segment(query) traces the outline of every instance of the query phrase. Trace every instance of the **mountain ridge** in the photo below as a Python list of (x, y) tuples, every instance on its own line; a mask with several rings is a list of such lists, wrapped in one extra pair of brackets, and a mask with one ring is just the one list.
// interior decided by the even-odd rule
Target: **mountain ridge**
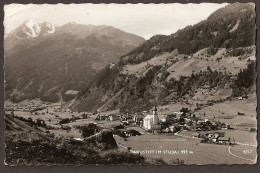
[[(148, 110), (156, 104), (162, 105), (176, 102), (194, 104), (195, 99), (200, 98), (199, 93), (209, 93), (213, 96), (202, 96), (207, 99), (196, 101), (202, 104), (205, 104), (218, 101), (237, 96), (248, 94), (250, 89), (233, 84), (245, 69), (253, 70), (247, 66), (255, 62), (255, 14), (254, 7), (250, 4), (235, 3), (222, 8), (210, 15), (208, 19), (192, 26), (188, 26), (168, 36), (162, 35), (156, 35), (151, 38), (132, 51), (122, 57), (118, 64), (112, 69), (107, 68), (106, 70), (96, 76), (94, 84), (78, 95), (77, 99), (72, 106), (73, 109), (83, 111), (96, 111), (94, 110), (104, 111), (118, 109), (123, 112), (132, 112)], [(226, 15), (231, 7), (231, 14)], [(251, 80), (250, 87), (255, 82)], [(228, 17), (223, 19), (223, 14)], [(195, 84), (190, 84), (191, 80)], [(124, 92), (120, 94), (123, 88)], [(94, 98), (98, 98), (96, 102)], [(238, 20), (240, 21), (237, 27)], [(197, 90), (202, 92), (196, 92)]]
[[(89, 85), (95, 74), (106, 65), (112, 63), (117, 63), (122, 55), (133, 49), (143, 42), (143, 38), (122, 31), (112, 27), (102, 26), (97, 29), (93, 28), (93, 32), (87, 32), (88, 26), (73, 24), (71, 23), (64, 27), (55, 27), (55, 32), (51, 34), (42, 34), (37, 37), (27, 37), (25, 34), (21, 39), (14, 31), (10, 36), (5, 38), (5, 73), (6, 81), (5, 85), (7, 98), (14, 94), (18, 102), (28, 97), (29, 99), (40, 98), (45, 101), (59, 101), (60, 97), (66, 101), (70, 100), (74, 96), (65, 94), (67, 90), (80, 90)], [(24, 23), (16, 31), (24, 27)], [(76, 31), (77, 26), (81, 27)]]

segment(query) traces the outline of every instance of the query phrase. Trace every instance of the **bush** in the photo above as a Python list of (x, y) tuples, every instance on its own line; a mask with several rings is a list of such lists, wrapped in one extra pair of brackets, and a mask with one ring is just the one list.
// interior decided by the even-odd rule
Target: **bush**
[(102, 164), (115, 164), (113, 165), (122, 164), (145, 164), (145, 158), (142, 156), (135, 154), (133, 154), (129, 152), (120, 152), (115, 150), (113, 151), (105, 152), (105, 153), (102, 157)]

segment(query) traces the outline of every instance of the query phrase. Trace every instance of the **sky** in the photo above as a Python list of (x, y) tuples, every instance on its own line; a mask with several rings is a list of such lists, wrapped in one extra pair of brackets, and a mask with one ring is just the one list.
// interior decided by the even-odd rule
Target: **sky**
[(146, 39), (158, 34), (168, 35), (174, 33), (178, 30), (183, 28), (189, 25), (193, 25), (205, 19), (212, 13), (218, 9), (228, 5), (227, 3), (218, 4), (214, 3), (188, 4), (182, 4), (175, 3), (171, 4), (55, 4), (42, 4), (44, 5), (30, 4), (26, 5), (20, 4), (12, 4), (4, 6), (5, 16), (4, 21), (5, 33), (8, 33), (16, 28), (29, 19), (33, 19), (37, 22), (43, 22), (45, 21), (56, 26), (60, 26), (70, 22), (74, 22), (80, 24), (105, 25), (114, 27), (122, 30), (131, 33), (144, 37)]

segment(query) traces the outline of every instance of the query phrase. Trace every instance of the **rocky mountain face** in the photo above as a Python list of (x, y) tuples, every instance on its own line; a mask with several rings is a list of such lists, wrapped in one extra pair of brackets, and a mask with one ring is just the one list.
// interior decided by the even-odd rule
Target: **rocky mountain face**
[(208, 17), (208, 19), (193, 26), (189, 26), (169, 36), (157, 35), (148, 40), (138, 47), (122, 57), (118, 64), (112, 67), (108, 66), (100, 71), (96, 76), (92, 85), (81, 91), (78, 95), (77, 100), (71, 105), (72, 109), (83, 111), (104, 111), (108, 110), (119, 109), (124, 112), (132, 112), (148, 110), (155, 104), (163, 105), (174, 103), (180, 103), (192, 105), (201, 104), (209, 104), (222, 101), (233, 97), (254, 94), (255, 78), (255, 36), (256, 32), (255, 19), (255, 9), (253, 4), (248, 4), (234, 3), (218, 10)]
[(5, 74), (5, 91), (6, 99), (9, 99), (12, 94), (17, 102), (26, 99), (30, 99), (39, 98), (44, 101), (57, 102), (61, 100), (68, 101), (72, 99), (77, 92), (82, 90), (92, 84), (95, 74), (108, 64), (112, 65), (118, 62), (121, 56), (134, 49), (145, 41), (143, 38), (120, 30), (109, 26), (103, 26), (85, 25), (70, 23), (56, 27), (46, 22), (42, 23), (38, 23), (31, 20), (28, 20), (6, 36), (4, 41), (5, 55), (5, 62), (4, 66)]

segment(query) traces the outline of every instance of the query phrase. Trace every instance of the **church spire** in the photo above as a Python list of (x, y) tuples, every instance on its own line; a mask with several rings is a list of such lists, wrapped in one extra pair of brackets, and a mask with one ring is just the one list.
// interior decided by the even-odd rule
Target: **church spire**
[(157, 111), (156, 104), (153, 112), (154, 115), (157, 115)]

